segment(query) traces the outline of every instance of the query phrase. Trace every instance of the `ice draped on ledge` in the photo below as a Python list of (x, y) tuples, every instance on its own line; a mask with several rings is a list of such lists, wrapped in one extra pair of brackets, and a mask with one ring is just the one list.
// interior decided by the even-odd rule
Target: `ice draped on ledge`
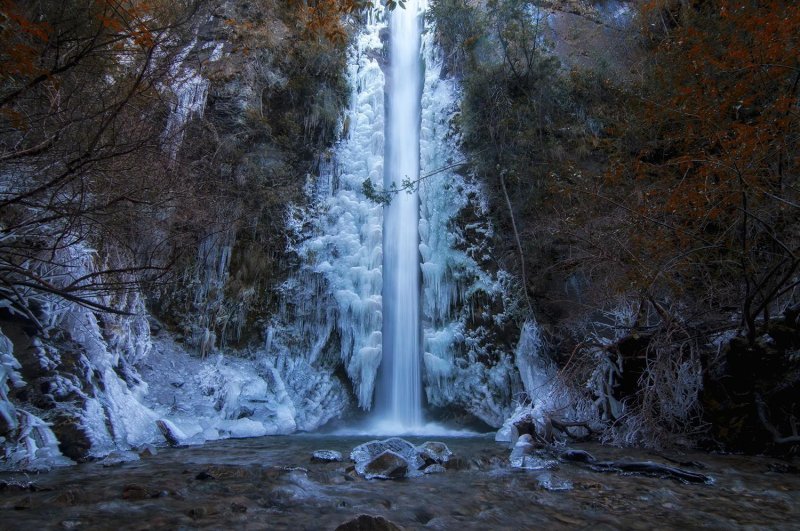
[(319, 178), (309, 183), (307, 191), (313, 202), (308, 210), (295, 209), (289, 222), (296, 239), (295, 250), (301, 261), (299, 272), (283, 286), (284, 308), (268, 333), (268, 356), (285, 349), (317, 366), (342, 364), (351, 383), (359, 407), (366, 410), (371, 408), (376, 375), (381, 361), (382, 345), (382, 268), (383, 206), (365, 197), (362, 192), (362, 182), (368, 178), (379, 188), (383, 178), (384, 131), (384, 75), (381, 67), (382, 47), (380, 32), (387, 24), (379, 17), (363, 29), (349, 53), (348, 76), (351, 86), (350, 106), (342, 125), (342, 138), (321, 168)]

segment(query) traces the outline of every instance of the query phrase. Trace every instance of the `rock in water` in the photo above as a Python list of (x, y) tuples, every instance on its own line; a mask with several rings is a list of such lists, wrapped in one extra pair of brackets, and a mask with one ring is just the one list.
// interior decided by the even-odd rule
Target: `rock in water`
[(134, 452), (128, 451), (116, 450), (113, 451), (101, 461), (102, 467), (109, 467), (139, 460), (140, 459), (139, 455)]
[(352, 460), (356, 462), (355, 470), (367, 478), (380, 478), (387, 479), (421, 475), (420, 470), (425, 469), (424, 473), (433, 473), (445, 471), (444, 466), (450, 459), (453, 454), (445, 443), (428, 441), (419, 446), (415, 446), (401, 438), (394, 437), (383, 441), (374, 440), (360, 445), (353, 449), (350, 456)]
[(188, 437), (178, 427), (168, 420), (164, 419), (156, 420), (156, 424), (169, 445), (174, 447), (180, 445)]
[(535, 448), (532, 442), (532, 438), (528, 433), (518, 438), (510, 455), (511, 466), (518, 467), (518, 463), (521, 463), (523, 457), (533, 454)]
[(357, 464), (371, 460), (380, 454), (388, 450), (400, 455), (407, 463), (409, 470), (416, 471), (424, 466), (425, 462), (414, 445), (409, 442), (397, 437), (395, 437), (382, 441), (374, 440), (360, 445), (353, 449), (349, 457)]
[(382, 517), (363, 514), (338, 526), (335, 531), (403, 531), (403, 529), (392, 522)]
[(439, 464), (432, 464), (423, 469), (423, 473), (426, 474), (430, 474), (441, 473), (446, 472), (446, 468), (443, 466)]
[(158, 454), (156, 447), (148, 443), (146, 443), (139, 447), (138, 452), (140, 457), (150, 457), (154, 456)]
[(569, 449), (565, 449), (559, 456), (562, 460), (576, 462), (587, 463), (591, 463), (597, 460), (591, 455), (591, 454), (585, 451), (581, 450)]
[(356, 464), (356, 470), (367, 479), (397, 479), (405, 477), (409, 469), (409, 463), (399, 454), (390, 450), (386, 450), (368, 461), (364, 461)]
[(543, 452), (537, 452), (531, 434), (522, 434), (515, 444), (510, 456), (510, 463), (512, 467), (533, 470), (553, 469), (558, 467), (558, 462), (548, 456)]
[(337, 451), (331, 450), (317, 450), (312, 453), (311, 461), (320, 463), (341, 462), (343, 458), (341, 453)]
[(441, 442), (432, 442), (428, 441), (417, 447), (416, 449), (423, 460), (428, 464), (436, 463), (442, 465), (447, 463), (453, 454), (445, 444)]

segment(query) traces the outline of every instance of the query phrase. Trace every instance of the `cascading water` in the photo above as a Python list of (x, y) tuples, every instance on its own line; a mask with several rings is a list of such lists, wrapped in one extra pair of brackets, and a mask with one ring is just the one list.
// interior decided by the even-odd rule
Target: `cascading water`
[(396, 9), (391, 15), (390, 58), (387, 94), (386, 138), (384, 183), (385, 189), (393, 189), (409, 181), (414, 183), (414, 189), (395, 194), (385, 212), (383, 248), (383, 356), (378, 402), (378, 412), (383, 422), (405, 432), (422, 424), (422, 400), (420, 303), (419, 223), (419, 198), (416, 190), (420, 161), (420, 102), (422, 86), (420, 49), (421, 17), (417, 0), (409, 0), (404, 7)]

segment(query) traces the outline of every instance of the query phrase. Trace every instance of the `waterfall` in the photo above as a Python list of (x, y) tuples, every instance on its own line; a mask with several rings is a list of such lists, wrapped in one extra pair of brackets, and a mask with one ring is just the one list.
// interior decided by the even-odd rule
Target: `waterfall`
[(381, 384), (378, 397), (378, 411), (384, 422), (395, 425), (403, 431), (422, 425), (421, 331), (420, 316), (419, 203), (416, 182), (419, 178), (420, 156), (420, 103), (422, 87), (422, 66), (420, 54), (420, 44), (422, 19), (417, 0), (409, 0), (403, 8), (398, 8), (391, 14), (390, 29), (390, 60), (387, 84), (387, 102), (384, 189), (396, 188), (409, 181), (414, 183), (413, 189), (396, 193), (385, 212), (383, 247), (383, 359), (381, 367)]

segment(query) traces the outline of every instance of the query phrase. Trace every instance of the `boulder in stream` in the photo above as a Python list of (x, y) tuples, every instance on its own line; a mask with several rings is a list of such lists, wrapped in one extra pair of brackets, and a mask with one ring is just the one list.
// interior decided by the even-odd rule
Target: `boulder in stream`
[(442, 465), (440, 464), (431, 464), (423, 469), (423, 473), (426, 474), (433, 474), (446, 472), (447, 469)]
[(169, 446), (177, 447), (181, 445), (188, 437), (183, 431), (170, 421), (165, 419), (156, 420), (156, 424)]
[(343, 458), (341, 453), (337, 451), (331, 450), (317, 450), (312, 453), (311, 460), (313, 462), (322, 463), (341, 462)]
[(530, 434), (523, 434), (518, 439), (514, 446), (509, 459), (512, 467), (533, 470), (553, 469), (558, 467), (558, 461), (549, 456), (546, 451), (537, 449)]
[(420, 445), (416, 448), (419, 453), (421, 458), (428, 464), (438, 464), (442, 465), (447, 463), (453, 454), (447, 446), (447, 445), (441, 442), (435, 442), (429, 441)]
[(356, 464), (356, 470), (367, 479), (397, 479), (405, 477), (409, 470), (409, 464), (403, 456), (391, 450), (386, 450), (369, 460)]
[[(439, 465), (443, 472), (445, 469), (443, 465), (447, 464), (453, 454), (445, 443), (428, 441), (418, 446), (398, 437), (395, 437), (381, 441), (375, 440), (359, 445), (351, 451), (350, 457), (356, 464), (355, 468), (358, 473), (367, 477), (395, 478), (399, 477), (400, 463), (392, 463), (395, 456), (405, 462), (405, 471), (402, 475), (413, 476), (419, 476), (426, 466)], [(396, 466), (396, 470), (390, 474), (385, 471), (389, 465)], [(367, 469), (372, 471), (367, 473)]]
[(338, 526), (335, 531), (402, 531), (403, 529), (392, 522), (380, 516), (375, 516), (363, 514)]
[(398, 437), (393, 437), (382, 441), (375, 440), (364, 443), (354, 448), (349, 457), (357, 464), (370, 460), (382, 453), (388, 450), (397, 454), (407, 461), (410, 470), (419, 470), (425, 463), (415, 446), (409, 442)]

